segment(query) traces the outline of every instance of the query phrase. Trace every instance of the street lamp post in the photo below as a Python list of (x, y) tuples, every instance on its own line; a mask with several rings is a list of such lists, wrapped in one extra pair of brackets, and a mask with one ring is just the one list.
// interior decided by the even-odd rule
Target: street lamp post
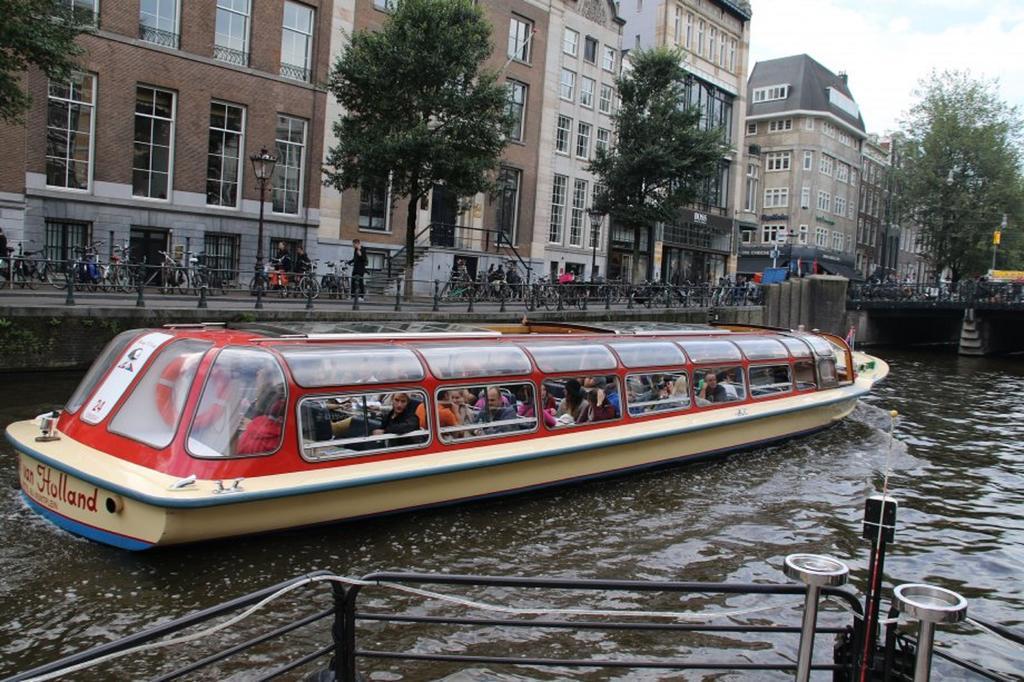
[(264, 224), (264, 202), (266, 185), (272, 176), (277, 159), (264, 146), (258, 153), (254, 153), (250, 157), (260, 193), (258, 228), (258, 237), (254, 279), (255, 285), (256, 303), (255, 308), (263, 308), (262, 299), (263, 288), (265, 283), (263, 266), (264, 256), (263, 230)]
[(591, 225), (592, 258), (590, 274), (590, 279), (592, 283), (595, 279), (596, 263), (596, 257), (597, 245), (599, 241), (599, 232), (601, 223), (604, 213), (595, 207), (591, 207), (588, 211)]

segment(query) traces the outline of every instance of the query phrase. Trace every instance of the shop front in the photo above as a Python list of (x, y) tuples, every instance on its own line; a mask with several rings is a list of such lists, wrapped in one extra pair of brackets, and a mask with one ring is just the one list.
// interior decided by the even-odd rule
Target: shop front
[(660, 274), (661, 280), (676, 285), (716, 282), (727, 273), (727, 263), (732, 249), (733, 221), (725, 217), (688, 209), (683, 211), (679, 223), (663, 225), (661, 243)]

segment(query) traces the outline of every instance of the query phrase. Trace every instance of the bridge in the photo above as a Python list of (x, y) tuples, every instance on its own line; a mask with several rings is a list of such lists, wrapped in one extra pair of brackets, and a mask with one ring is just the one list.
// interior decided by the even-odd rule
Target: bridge
[(916, 343), (957, 344), (960, 354), (973, 356), (1024, 351), (1024, 286), (1018, 283), (1000, 283), (967, 281), (956, 286), (912, 285), (894, 283), (849, 285), (847, 292), (847, 316), (850, 326), (856, 327), (858, 341), (875, 344)]

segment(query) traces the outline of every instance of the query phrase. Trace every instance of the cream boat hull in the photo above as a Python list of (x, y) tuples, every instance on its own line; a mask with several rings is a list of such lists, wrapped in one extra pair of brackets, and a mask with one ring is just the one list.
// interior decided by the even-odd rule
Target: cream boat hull
[(86, 537), (131, 550), (307, 526), (517, 492), (662, 465), (699, 459), (813, 432), (833, 425), (851, 413), (858, 398), (887, 373), (888, 366), (873, 357), (874, 366), (862, 372), (854, 384), (831, 390), (721, 409), (499, 444), (356, 465), (328, 466), (318, 470), (245, 479), (235, 492), (217, 492), (216, 482), (204, 479), (177, 491), (171, 488), (178, 479), (128, 462), (67, 439), (43, 443), (33, 441), (39, 430), (31, 420), (9, 425), (6, 435), (19, 452), (19, 476), (23, 494), (32, 507), (59, 526)]

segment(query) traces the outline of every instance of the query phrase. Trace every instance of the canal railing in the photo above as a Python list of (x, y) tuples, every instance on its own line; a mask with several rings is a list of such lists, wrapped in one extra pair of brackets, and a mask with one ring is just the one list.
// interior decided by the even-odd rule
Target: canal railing
[(904, 284), (900, 283), (858, 284), (851, 283), (847, 291), (848, 305), (855, 307), (905, 307), (978, 308), (1024, 308), (1024, 287), (1018, 283), (976, 281), (961, 281), (955, 286), (948, 284)]
[[(424, 674), (423, 665), (478, 672), (483, 667), (542, 669), (555, 676), (566, 669), (700, 671), (793, 674), (799, 682), (808, 680), (812, 671), (829, 672), (835, 681), (893, 680), (922, 682), (930, 678), (933, 656), (942, 658), (947, 673), (1000, 681), (1009, 678), (933, 646), (936, 626), (965, 621), (967, 603), (958, 593), (933, 585), (906, 583), (893, 589), (887, 619), (879, 618), (885, 548), (892, 537), (896, 504), (892, 497), (875, 497), (866, 504), (864, 536), (873, 542), (864, 604), (846, 584), (849, 570), (841, 560), (814, 554), (787, 555), (782, 570), (792, 583), (753, 583), (543, 578), (392, 572), (377, 572), (353, 579), (318, 570), (6, 678), (11, 682), (50, 680), (96, 667), (95, 674), (169, 681), (197, 673), (212, 677), (241, 676), (264, 681), (303, 674), (305, 680), (356, 682), (375, 665), (397, 665), (412, 678), (438, 677), (437, 667)], [(973, 616), (969, 623), (1024, 649), (1024, 635)], [(831, 657), (815, 656), (815, 639), (832, 636)], [(154, 660), (154, 651), (178, 646), (184, 651), (167, 659)], [(256, 620), (265, 627), (241, 635), (242, 622)], [(605, 637), (623, 636), (612, 648)], [(630, 653), (608, 656), (607, 648)]]

